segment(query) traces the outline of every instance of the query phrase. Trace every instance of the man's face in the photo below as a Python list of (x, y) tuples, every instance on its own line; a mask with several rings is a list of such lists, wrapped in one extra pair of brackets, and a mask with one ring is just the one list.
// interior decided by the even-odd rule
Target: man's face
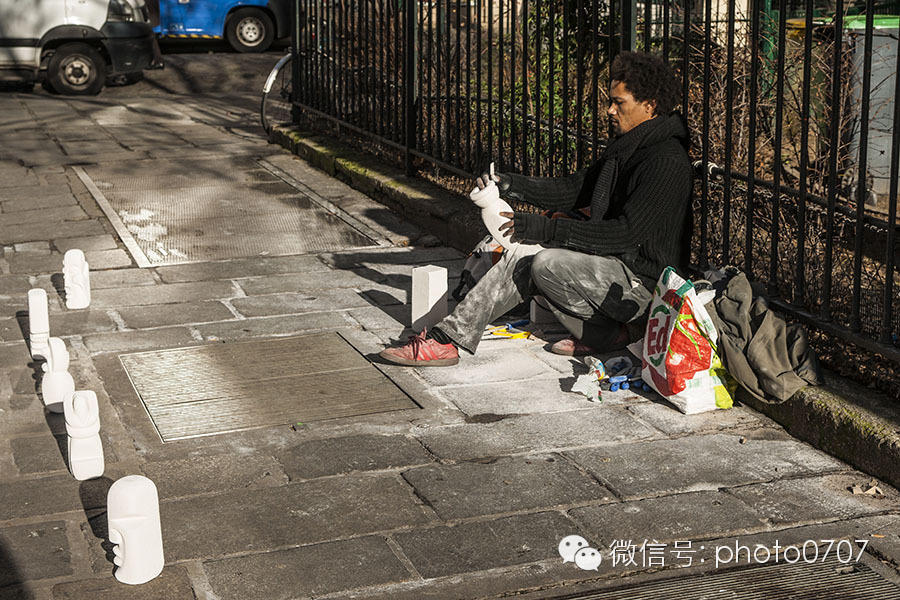
[(610, 105), (607, 111), (616, 136), (621, 136), (647, 120), (654, 118), (655, 102), (651, 101), (637, 102), (634, 97), (626, 88), (624, 82), (613, 81), (610, 92)]

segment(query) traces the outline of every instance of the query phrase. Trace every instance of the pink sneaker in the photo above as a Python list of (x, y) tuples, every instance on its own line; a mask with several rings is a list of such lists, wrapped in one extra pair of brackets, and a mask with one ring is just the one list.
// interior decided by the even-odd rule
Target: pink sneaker
[(558, 341), (551, 346), (550, 351), (555, 354), (567, 356), (586, 356), (596, 352), (592, 347), (588, 346), (572, 336)]
[(426, 332), (424, 329), (420, 334), (409, 337), (408, 343), (400, 347), (384, 349), (378, 356), (391, 363), (408, 366), (449, 366), (456, 365), (459, 360), (458, 349), (452, 344), (442, 344), (435, 340), (425, 338)]

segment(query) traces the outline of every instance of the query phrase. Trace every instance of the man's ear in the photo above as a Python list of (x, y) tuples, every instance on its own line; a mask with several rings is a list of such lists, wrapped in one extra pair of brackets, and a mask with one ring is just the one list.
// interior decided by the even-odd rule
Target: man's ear
[(656, 112), (657, 104), (656, 100), (646, 100), (645, 104), (649, 110), (650, 114), (651, 117), (656, 116)]

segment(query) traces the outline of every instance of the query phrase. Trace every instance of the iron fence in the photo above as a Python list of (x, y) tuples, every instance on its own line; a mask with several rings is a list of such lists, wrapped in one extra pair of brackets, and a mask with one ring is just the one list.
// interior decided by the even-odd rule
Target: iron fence
[(681, 109), (689, 121), (696, 164), (694, 263), (702, 268), (735, 264), (765, 286), (781, 307), (824, 330), (900, 362), (900, 280), (898, 276), (897, 212), (900, 104), (893, 101), (900, 92), (900, 17), (897, 2), (866, 0), (679, 0), (672, 2), (621, 0), (296, 0), (294, 99), (300, 111), (312, 120), (332, 122), (401, 152), (411, 174), (416, 160), (469, 179), (495, 160), (498, 169), (545, 177), (566, 174), (597, 159), (607, 137), (608, 68), (615, 55), (626, 48), (658, 53), (674, 66), (682, 83)]

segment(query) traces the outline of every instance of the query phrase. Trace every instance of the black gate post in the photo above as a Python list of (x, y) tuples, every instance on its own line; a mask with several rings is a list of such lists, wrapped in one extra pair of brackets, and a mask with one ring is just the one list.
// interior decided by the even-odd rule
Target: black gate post
[(411, 151), (415, 149), (417, 133), (416, 128), (415, 89), (416, 74), (415, 43), (416, 21), (416, 0), (399, 0), (405, 9), (405, 47), (403, 69), (404, 93), (405, 149), (405, 169), (408, 176), (412, 176), (414, 172)]
[[(636, 42), (637, 8), (637, 0), (621, 0), (621, 44), (620, 49), (623, 51), (634, 51)], [(645, 0), (647, 3), (651, 0)]]

